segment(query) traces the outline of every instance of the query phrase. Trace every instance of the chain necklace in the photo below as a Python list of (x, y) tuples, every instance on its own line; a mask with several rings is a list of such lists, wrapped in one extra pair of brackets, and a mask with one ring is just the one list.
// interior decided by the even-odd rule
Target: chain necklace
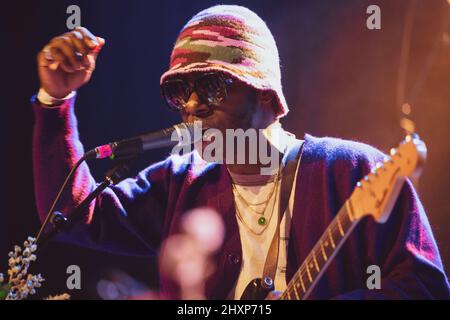
[[(280, 167), (275, 178), (274, 186), (268, 198), (260, 203), (256, 204), (249, 203), (238, 191), (235, 185), (233, 183), (233, 188), (236, 192), (236, 196), (243, 202), (248, 210), (253, 212), (259, 215), (258, 221), (258, 225), (266, 227), (259, 232), (254, 231), (246, 222), (242, 214), (239, 209), (239, 208), (237, 203), (235, 199), (235, 204), (237, 215), (240, 221), (252, 232), (257, 235), (262, 234), (268, 226), (274, 211), (277, 200), (278, 193), (278, 188), (281, 178), (280, 179), (281, 172)], [(265, 212), (267, 209), (269, 202), (272, 198), (275, 193), (275, 198), (273, 204), (271, 215), (267, 220), (264, 216)], [(252, 208), (251, 206), (261, 205), (265, 204), (264, 210), (260, 212)]]
[[(275, 178), (274, 186), (269, 195), (264, 201), (257, 203), (251, 203), (245, 199), (245, 198), (239, 191), (236, 185), (232, 183), (233, 191), (234, 191), (236, 196), (247, 206), (249, 210), (257, 214), (258, 215), (263, 215), (266, 209), (269, 202), (273, 196), (277, 188), (279, 179), (277, 174)], [(251, 208), (253, 207), (262, 206), (260, 205), (265, 205), (265, 206), (262, 211), (258, 211), (258, 210)]]
[(272, 211), (267, 221), (266, 221), (265, 217), (260, 217), (262, 218), (258, 219), (258, 224), (265, 227), (260, 230), (261, 231), (256, 231), (249, 226), (245, 221), (240, 211), (238, 206), (235, 201), (235, 203), (236, 213), (238, 218), (244, 226), (248, 229), (254, 234), (259, 236), (260, 235), (266, 230), (269, 225), (275, 210), (275, 206), (277, 202), (278, 192), (275, 192), (276, 194), (272, 208)]

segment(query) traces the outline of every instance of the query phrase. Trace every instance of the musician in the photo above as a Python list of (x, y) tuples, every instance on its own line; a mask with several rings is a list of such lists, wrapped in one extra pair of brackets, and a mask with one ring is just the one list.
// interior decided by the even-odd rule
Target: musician
[[(278, 51), (273, 36), (262, 19), (245, 7), (222, 5), (209, 8), (195, 15), (183, 28), (176, 41), (170, 60), (170, 69), (160, 77), (162, 92), (168, 106), (180, 113), (183, 122), (202, 121), (204, 126), (218, 129), (223, 133), (227, 129), (261, 129), (265, 138), (279, 153), (279, 169), (266, 174), (261, 173), (263, 163), (225, 163), (204, 161), (196, 150), (185, 156), (174, 155), (145, 169), (135, 177), (108, 188), (93, 202), (85, 215), (84, 223), (63, 236), (66, 240), (86, 246), (123, 254), (155, 254), (163, 240), (177, 233), (180, 220), (188, 209), (205, 206), (215, 208), (223, 217), (226, 230), (224, 243), (214, 258), (217, 268), (206, 284), (206, 297), (210, 299), (239, 299), (249, 281), (262, 276), (271, 242), (279, 227), (279, 248), (275, 280), (275, 288), (282, 292), (314, 245), (351, 193), (356, 184), (384, 155), (366, 144), (327, 137), (323, 138), (305, 135), (302, 140), (283, 130), (279, 120), (289, 112), (282, 90)], [(449, 298), (449, 287), (435, 240), (423, 207), (411, 183), (406, 181), (387, 224), (377, 224), (372, 218), (364, 218), (353, 231), (308, 298), (314, 299), (416, 299)], [(38, 213), (44, 217), (65, 177), (84, 152), (78, 133), (75, 112), (76, 91), (88, 82), (95, 68), (95, 61), (105, 41), (93, 35), (86, 28), (77, 28), (50, 41), (38, 55), (38, 66), (41, 88), (33, 103), (36, 118), (33, 142), (34, 179)], [(283, 157), (296, 143), (301, 145), (301, 153), (288, 203), (281, 222), (278, 221)], [(75, 176), (69, 194), (62, 198), (58, 210), (67, 214), (95, 188), (95, 182), (86, 164), (82, 164)], [(376, 264), (381, 270), (381, 289), (367, 289), (367, 267)], [(176, 284), (161, 272), (161, 291), (167, 298), (176, 298), (180, 295)]]

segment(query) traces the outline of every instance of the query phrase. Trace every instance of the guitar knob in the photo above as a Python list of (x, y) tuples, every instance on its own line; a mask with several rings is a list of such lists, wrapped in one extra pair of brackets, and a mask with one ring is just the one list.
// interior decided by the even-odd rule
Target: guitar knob
[(263, 287), (268, 288), (266, 289), (271, 289), (273, 286), (273, 280), (269, 277), (264, 277), (263, 281), (262, 282)]

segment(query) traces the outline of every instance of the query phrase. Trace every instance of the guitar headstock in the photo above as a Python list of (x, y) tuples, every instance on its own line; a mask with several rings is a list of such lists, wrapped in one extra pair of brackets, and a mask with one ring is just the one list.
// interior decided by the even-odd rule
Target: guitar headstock
[(398, 148), (391, 150), (391, 156), (385, 158), (383, 162), (377, 164), (375, 168), (358, 183), (349, 200), (353, 207), (353, 216), (357, 219), (367, 215), (372, 215), (377, 222), (382, 223), (386, 222), (389, 217), (405, 179), (409, 176), (418, 177), (422, 171), (426, 158), (427, 151), (425, 143), (419, 139), (418, 135), (408, 135)]

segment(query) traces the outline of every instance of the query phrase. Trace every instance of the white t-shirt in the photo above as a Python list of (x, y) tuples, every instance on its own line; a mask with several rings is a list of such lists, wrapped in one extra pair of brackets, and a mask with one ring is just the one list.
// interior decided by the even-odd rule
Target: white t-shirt
[[(230, 295), (235, 299), (240, 299), (244, 290), (253, 279), (262, 277), (264, 266), (269, 248), (275, 232), (278, 218), (279, 198), (279, 189), (282, 181), (278, 183), (277, 190), (274, 189), (276, 175), (242, 175), (233, 173), (229, 170), (235, 188), (234, 195), (237, 212), (245, 222), (245, 225), (238, 216), (236, 218), (238, 223), (242, 248), (242, 257), (241, 270), (236, 284)], [(286, 277), (287, 253), (291, 223), (293, 206), (295, 195), (295, 182), (294, 182), (288, 205), (280, 225), (280, 242), (278, 262), (275, 279), (275, 289), (283, 292), (286, 288)], [(258, 220), (262, 215), (248, 209), (248, 205), (237, 196), (236, 191), (248, 202), (253, 204), (262, 202), (271, 196), (264, 214), (267, 224), (262, 226), (258, 224)], [(263, 211), (265, 204), (257, 206), (250, 207), (258, 212)], [(294, 178), (296, 182), (298, 167)]]

